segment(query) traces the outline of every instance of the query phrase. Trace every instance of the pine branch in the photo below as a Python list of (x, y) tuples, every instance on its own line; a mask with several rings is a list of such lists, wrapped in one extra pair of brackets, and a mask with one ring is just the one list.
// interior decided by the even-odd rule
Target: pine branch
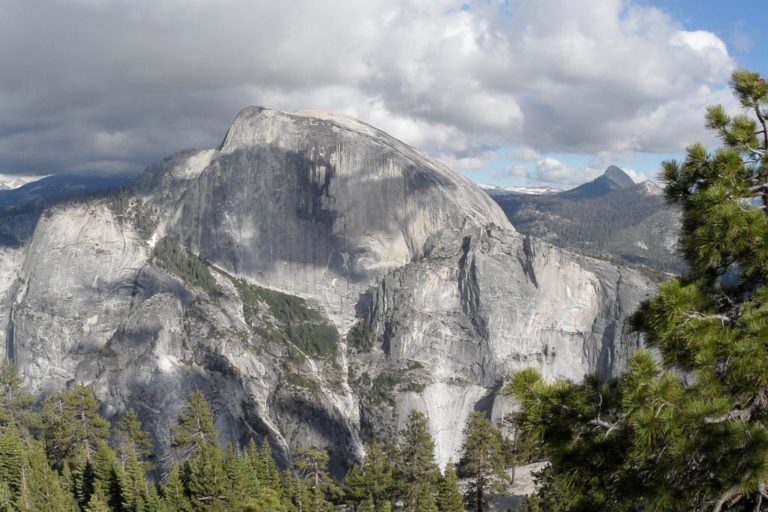
[[(763, 149), (768, 149), (768, 128), (766, 120), (760, 108), (759, 101), (755, 101), (754, 108), (757, 117), (762, 127), (763, 141)], [(763, 154), (766, 152), (763, 150)]]
[(768, 387), (763, 387), (758, 393), (747, 407), (740, 409), (734, 409), (723, 415), (718, 417), (708, 417), (704, 419), (705, 423), (712, 424), (721, 423), (727, 421), (745, 421), (750, 420), (757, 411), (764, 409), (768, 403)]
[(589, 422), (590, 424), (602, 427), (608, 430), (606, 432), (606, 437), (613, 431), (621, 428), (620, 422), (616, 422), (612, 423), (601, 419), (599, 418), (594, 419)]
[(740, 489), (738, 485), (735, 485), (723, 493), (715, 504), (712, 512), (721, 512), (723, 508), (726, 504), (732, 504), (741, 499)]
[(692, 319), (711, 320), (719, 320), (723, 326), (724, 325), (732, 321), (732, 318), (727, 315), (719, 314), (710, 314), (706, 315), (699, 312), (689, 312), (685, 314), (686, 318), (685, 323)]

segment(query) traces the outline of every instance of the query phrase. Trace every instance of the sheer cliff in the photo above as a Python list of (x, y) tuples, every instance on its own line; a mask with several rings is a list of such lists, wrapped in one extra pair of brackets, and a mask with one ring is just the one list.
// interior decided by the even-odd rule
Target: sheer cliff
[(214, 403), (218, 426), (225, 439), (240, 443), (250, 436), (268, 439), (279, 457), (287, 461), (292, 448), (310, 445), (329, 449), (335, 471), (344, 471), (371, 439), (391, 437), (412, 407), (427, 412), (441, 464), (456, 458), (463, 424), (471, 410), (482, 409), (499, 418), (512, 406), (498, 392), (509, 371), (533, 365), (549, 376), (578, 379), (587, 372), (617, 374), (638, 342), (625, 330), (625, 319), (654, 286), (638, 272), (568, 252), (517, 233), (496, 203), (466, 179), (380, 131), (355, 120), (323, 112), (288, 113), (253, 107), (241, 111), (218, 149), (181, 152), (149, 168), (127, 191), (105, 198), (56, 205), (42, 214), (28, 243), (0, 253), (0, 347), (16, 363), (31, 389), (41, 394), (74, 381), (92, 384), (108, 415), (115, 418), (134, 407), (151, 430), (161, 451), (169, 447), (169, 428), (186, 394), (202, 388)]

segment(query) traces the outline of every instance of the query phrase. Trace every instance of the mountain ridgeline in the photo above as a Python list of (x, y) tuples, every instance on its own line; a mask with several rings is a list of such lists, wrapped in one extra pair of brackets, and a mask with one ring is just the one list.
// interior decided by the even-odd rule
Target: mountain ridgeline
[(680, 217), (679, 209), (666, 203), (661, 188), (649, 181), (637, 184), (617, 166), (609, 166), (605, 173), (594, 180), (567, 191), (545, 195), (529, 195), (495, 192), (491, 196), (501, 207), (517, 230), (522, 233), (546, 240), (554, 244), (583, 254), (624, 264), (637, 265), (648, 270), (663, 273), (682, 273), (684, 264), (677, 251)]
[(548, 377), (579, 379), (586, 373), (618, 375), (640, 342), (626, 327), (626, 319), (655, 289), (654, 282), (639, 271), (569, 252), (515, 230), (500, 207), (474, 184), (388, 135), (354, 119), (323, 112), (290, 113), (249, 106), (238, 115), (218, 149), (182, 151), (150, 167), (128, 187), (106, 196), (58, 202), (33, 219), (30, 234), (0, 248), (0, 355), (13, 360), (31, 392), (42, 396), (74, 383), (88, 385), (113, 423), (134, 409), (149, 432), (161, 461), (172, 452), (172, 429), (186, 397), (198, 389), (211, 401), (221, 442), (244, 446), (248, 441), (267, 442), (280, 466), (289, 467), (297, 448), (327, 449), (331, 473), (343, 476), (373, 442), (391, 442), (413, 410), (423, 411), (441, 468), (458, 457), (464, 423), (474, 410), (500, 420), (513, 406), (500, 390), (511, 372), (532, 366)]

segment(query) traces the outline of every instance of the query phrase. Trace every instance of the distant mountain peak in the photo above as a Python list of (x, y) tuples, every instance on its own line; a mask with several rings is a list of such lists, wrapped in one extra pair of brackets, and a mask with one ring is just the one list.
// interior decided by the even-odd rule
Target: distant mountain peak
[(602, 175), (589, 182), (567, 191), (558, 194), (558, 196), (566, 199), (577, 200), (583, 200), (603, 196), (615, 190), (626, 188), (635, 185), (631, 177), (618, 167), (610, 165)]
[(0, 174), (0, 190), (11, 190), (19, 188), (24, 185), (41, 179), (47, 176), (27, 176), (3, 174)]
[(620, 187), (618, 188), (624, 188), (635, 184), (631, 177), (619, 167), (611, 165), (606, 170), (602, 176), (606, 178), (614, 183)]

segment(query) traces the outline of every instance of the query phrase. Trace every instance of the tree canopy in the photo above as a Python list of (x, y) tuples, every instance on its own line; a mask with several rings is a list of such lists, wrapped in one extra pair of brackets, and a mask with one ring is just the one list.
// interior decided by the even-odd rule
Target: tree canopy
[(523, 406), (514, 419), (530, 450), (551, 463), (539, 476), (540, 488), (529, 507), (540, 510), (676, 510), (768, 510), (768, 158), (768, 111), (768, 83), (755, 72), (740, 70), (732, 74), (732, 89), (745, 111), (731, 117), (721, 105), (707, 109), (706, 124), (720, 136), (724, 145), (711, 153), (698, 143), (688, 148), (684, 162), (664, 161), (662, 175), (667, 200), (682, 207), (683, 219), (680, 248), (690, 272), (661, 286), (658, 295), (641, 306), (631, 323), (642, 335), (651, 351), (640, 351), (632, 357), (627, 372), (616, 380), (606, 382), (591, 376), (581, 383), (547, 382), (533, 369), (516, 373), (507, 389)]

